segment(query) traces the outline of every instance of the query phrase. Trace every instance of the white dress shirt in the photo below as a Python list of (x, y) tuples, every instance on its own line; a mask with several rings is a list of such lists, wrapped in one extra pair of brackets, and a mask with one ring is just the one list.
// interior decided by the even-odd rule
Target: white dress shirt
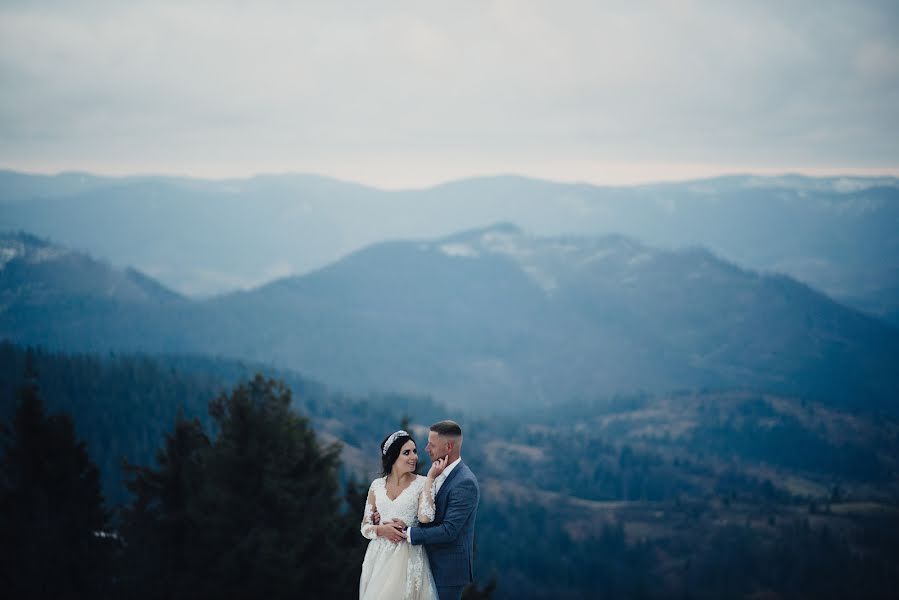
[(461, 457), (458, 457), (453, 463), (449, 464), (439, 476), (435, 478), (434, 485), (433, 494), (436, 502), (436, 496), (440, 489), (443, 483), (447, 478), (454, 468), (458, 465), (461, 460)]

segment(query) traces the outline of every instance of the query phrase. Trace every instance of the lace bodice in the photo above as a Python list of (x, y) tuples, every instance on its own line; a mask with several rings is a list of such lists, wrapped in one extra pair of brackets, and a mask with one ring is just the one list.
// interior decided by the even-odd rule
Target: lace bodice
[(422, 522), (426, 523), (433, 520), (435, 510), (432, 491), (426, 477), (418, 475), (414, 481), (393, 500), (388, 496), (386, 488), (386, 476), (374, 480), (370, 487), (361, 529), (362, 534), (369, 539), (377, 538), (376, 527), (372, 521), (372, 514), (375, 509), (380, 513), (380, 522), (385, 523), (392, 520), (399, 519), (409, 526), (415, 526)]
[[(360, 581), (360, 596), (363, 600), (387, 597), (408, 600), (437, 599), (436, 590), (423, 546), (414, 546), (404, 541), (392, 542), (387, 537), (377, 537), (377, 527), (372, 520), (373, 510), (379, 511), (381, 524), (400, 518), (406, 525), (412, 526), (433, 521), (435, 514), (435, 506), (432, 490), (433, 483), (420, 474), (392, 501), (387, 494), (386, 477), (375, 479), (370, 486), (361, 527), (362, 534), (370, 540), (363, 563)], [(398, 564), (400, 576), (399, 580), (393, 579)]]

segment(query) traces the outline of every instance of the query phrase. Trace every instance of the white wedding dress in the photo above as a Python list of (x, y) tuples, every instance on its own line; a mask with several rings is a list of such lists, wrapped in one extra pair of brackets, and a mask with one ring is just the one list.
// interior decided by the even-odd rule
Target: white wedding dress
[(372, 521), (372, 514), (376, 506), (382, 524), (395, 519), (400, 519), (410, 527), (433, 520), (435, 510), (432, 495), (424, 492), (426, 477), (418, 475), (414, 481), (393, 500), (388, 497), (386, 490), (386, 477), (375, 479), (370, 487), (361, 528), (362, 535), (370, 540), (363, 563), (360, 584), (359, 600), (437, 600), (437, 592), (423, 545), (413, 545), (404, 540), (397, 543), (376, 535), (376, 527)]

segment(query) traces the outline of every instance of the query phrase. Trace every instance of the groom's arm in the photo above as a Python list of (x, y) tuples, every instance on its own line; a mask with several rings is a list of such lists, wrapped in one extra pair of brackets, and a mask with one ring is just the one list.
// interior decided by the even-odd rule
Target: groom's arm
[(460, 531), (477, 507), (479, 498), (479, 491), (474, 479), (468, 479), (458, 483), (448, 499), (447, 509), (441, 523), (427, 528), (413, 527), (408, 530), (409, 541), (414, 545), (423, 544), (436, 544), (454, 541), (458, 536)]

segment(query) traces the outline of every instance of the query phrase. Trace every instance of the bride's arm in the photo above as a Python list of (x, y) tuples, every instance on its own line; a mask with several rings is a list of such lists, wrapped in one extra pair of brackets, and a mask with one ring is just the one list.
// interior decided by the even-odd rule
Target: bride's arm
[(428, 472), (424, 486), (419, 498), (418, 519), (419, 523), (431, 523), (435, 517), (434, 482), (444, 471), (448, 463), (448, 457), (443, 457), (433, 462)]
[(361, 528), (362, 535), (368, 539), (375, 539), (378, 535), (378, 525), (373, 522), (373, 514), (376, 510), (376, 504), (373, 486), (372, 486), (369, 491), (364, 512)]
[(418, 516), (419, 523), (429, 523), (434, 520), (435, 512), (435, 505), (433, 491), (434, 478), (427, 477), (423, 486), (423, 488), (419, 497)]

